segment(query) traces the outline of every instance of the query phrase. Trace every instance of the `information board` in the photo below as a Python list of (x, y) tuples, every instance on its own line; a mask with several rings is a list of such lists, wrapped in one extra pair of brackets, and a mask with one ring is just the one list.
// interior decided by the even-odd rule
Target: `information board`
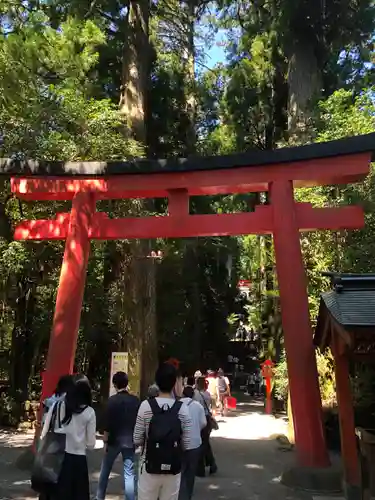
[(112, 379), (114, 374), (120, 371), (128, 373), (128, 352), (112, 352), (111, 360), (110, 375), (110, 388), (109, 395), (111, 396), (115, 394), (115, 390), (112, 384)]

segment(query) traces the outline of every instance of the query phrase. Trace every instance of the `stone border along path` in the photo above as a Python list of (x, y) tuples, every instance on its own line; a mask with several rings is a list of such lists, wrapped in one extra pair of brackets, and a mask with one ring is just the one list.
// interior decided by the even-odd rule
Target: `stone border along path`
[[(282, 451), (275, 437), (286, 432), (287, 426), (285, 419), (263, 415), (263, 405), (255, 403), (239, 404), (237, 412), (224, 419), (219, 419), (219, 430), (213, 433), (212, 442), (219, 469), (217, 475), (201, 479), (197, 479), (194, 500), (262, 500), (343, 500), (342, 496), (328, 497), (290, 489), (281, 484), (280, 477), (283, 470), (293, 465), (294, 457), (293, 452)], [(7, 432), (0, 432), (0, 500), (32, 500), (36, 498), (29, 486), (29, 472), (20, 470), (14, 466), (14, 463), (32, 441), (32, 434), (26, 434)], [(115, 465), (108, 489), (107, 500), (123, 500), (123, 483), (120, 459)], [(89, 464), (91, 476), (92, 493), (94, 498), (101, 463), (103, 442), (98, 440), (96, 450), (89, 452)]]

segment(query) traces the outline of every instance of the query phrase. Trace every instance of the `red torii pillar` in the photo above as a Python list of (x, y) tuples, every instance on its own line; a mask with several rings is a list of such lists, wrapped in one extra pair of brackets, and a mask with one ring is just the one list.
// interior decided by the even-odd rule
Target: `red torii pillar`
[(276, 258), (276, 265), (280, 294), (281, 310), (291, 399), (297, 452), (300, 464), (305, 466), (328, 465), (329, 460), (326, 448), (321, 446), (325, 439), (322, 419), (321, 400), (312, 331), (310, 320), (307, 290), (307, 282), (300, 244), (296, 213), (296, 205), (294, 199), (293, 185), (291, 181), (278, 181), (270, 184), (271, 205), (273, 209), (274, 227), (273, 235)]
[(89, 235), (96, 204), (94, 194), (77, 192), (73, 198), (63, 260), (61, 270), (49, 347), (45, 374), (43, 379), (42, 392), (42, 401), (54, 392), (59, 377), (64, 374), (72, 373), (74, 363), (86, 277), (86, 272), (90, 249), (90, 240)]

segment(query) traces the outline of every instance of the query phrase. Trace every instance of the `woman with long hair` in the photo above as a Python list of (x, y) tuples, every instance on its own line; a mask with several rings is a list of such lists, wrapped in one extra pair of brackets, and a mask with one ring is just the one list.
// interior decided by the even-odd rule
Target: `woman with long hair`
[(44, 424), (45, 419), (50, 409), (56, 402), (64, 399), (66, 394), (68, 390), (73, 384), (74, 379), (73, 375), (65, 375), (59, 378), (54, 394), (50, 397), (45, 399), (43, 403), (43, 411), (42, 424)]
[[(65, 434), (66, 438), (65, 451), (64, 459), (55, 493), (52, 498), (60, 500), (90, 500), (89, 478), (86, 454), (87, 448), (94, 448), (96, 443), (96, 418), (94, 409), (92, 407), (92, 397), (91, 388), (87, 377), (79, 375), (74, 377), (72, 386), (69, 388), (63, 401), (55, 403), (61, 405), (58, 409), (59, 413), (59, 417), (56, 421), (55, 432)], [(52, 414), (53, 408), (51, 408), (43, 428), (42, 437), (48, 431)]]

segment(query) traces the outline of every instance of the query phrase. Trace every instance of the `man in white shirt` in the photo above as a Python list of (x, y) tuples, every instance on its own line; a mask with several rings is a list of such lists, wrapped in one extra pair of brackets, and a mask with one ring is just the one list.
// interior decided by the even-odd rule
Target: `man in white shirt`
[[(182, 467), (180, 449), (185, 450), (190, 448), (192, 422), (187, 406), (176, 400), (173, 394), (177, 379), (177, 371), (175, 367), (165, 362), (156, 372), (155, 381), (159, 389), (159, 395), (154, 399), (144, 401), (139, 408), (134, 433), (134, 445), (143, 447), (138, 488), (138, 500), (177, 500), (179, 493)], [(175, 427), (176, 421), (179, 426), (179, 437), (169, 451), (165, 454), (166, 447), (170, 445), (169, 436), (176, 431)], [(171, 429), (162, 426), (173, 425)], [(158, 461), (161, 455), (162, 462)]]
[(179, 500), (191, 500), (193, 493), (196, 475), (201, 452), (202, 443), (201, 432), (207, 425), (207, 421), (204, 409), (201, 403), (193, 400), (194, 394), (194, 388), (187, 386), (184, 390), (183, 395), (185, 396), (180, 400), (187, 405), (192, 422), (190, 443), (184, 452), (182, 470), (181, 485), (180, 487)]

